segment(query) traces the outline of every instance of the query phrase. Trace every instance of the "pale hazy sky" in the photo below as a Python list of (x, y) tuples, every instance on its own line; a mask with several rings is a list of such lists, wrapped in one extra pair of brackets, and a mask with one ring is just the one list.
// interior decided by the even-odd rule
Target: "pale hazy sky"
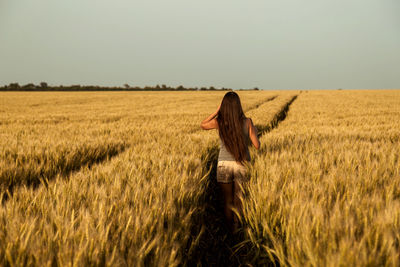
[(238, 88), (287, 89), (384, 88), (400, 88), (400, 0), (183, 0), (0, 0), (0, 86), (16, 81), (21, 84), (47, 82), (53, 85), (65, 84), (112, 85), (121, 86), (125, 83), (135, 86), (163, 84), (174, 86), (207, 86)]

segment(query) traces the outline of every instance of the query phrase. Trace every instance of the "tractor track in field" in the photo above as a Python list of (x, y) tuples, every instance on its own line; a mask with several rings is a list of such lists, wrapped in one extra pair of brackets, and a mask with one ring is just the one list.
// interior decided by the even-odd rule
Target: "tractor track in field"
[[(238, 245), (245, 239), (243, 231), (239, 231), (235, 236), (230, 235), (227, 230), (225, 225), (223, 207), (223, 199), (216, 178), (216, 174), (219, 148), (218, 144), (214, 144), (207, 148), (206, 153), (202, 155), (203, 167), (203, 174), (208, 175), (206, 182), (206, 186), (203, 207), (195, 214), (191, 231), (193, 238), (187, 245), (187, 252), (191, 246), (191, 253), (186, 255), (185, 262), (182, 263), (183, 266), (243, 266), (254, 263), (255, 255), (251, 252), (254, 251), (251, 247), (244, 245)], [(256, 125), (259, 131), (260, 136), (276, 128), (287, 116), (290, 106), (296, 99), (299, 95), (294, 95), (274, 116), (272, 120), (266, 125)], [(264, 103), (272, 100), (277, 97), (275, 96), (266, 101), (261, 102), (246, 110), (247, 111), (255, 109)], [(279, 262), (270, 262), (271, 266), (279, 266)], [(191, 242), (196, 242), (194, 250)], [(199, 234), (201, 238), (196, 238)]]
[[(23, 166), (12, 171), (1, 173), (0, 178), (4, 177), (11, 177), (20, 173), (25, 173), (23, 174), (29, 178), (23, 180), (23, 182), (19, 182), (15, 179), (7, 182), (6, 178), (3, 179), (4, 182), (0, 181), (0, 203), (4, 204), (13, 197), (14, 191), (18, 189), (18, 187), (25, 186), (35, 189), (42, 185), (47, 187), (50, 181), (57, 177), (59, 175), (64, 178), (75, 172), (79, 172), (83, 167), (92, 168), (94, 165), (103, 163), (105, 161), (110, 160), (125, 151), (128, 145), (124, 144), (119, 144), (92, 157), (82, 160), (77, 164), (73, 164), (59, 165), (56, 169), (50, 170), (43, 169), (35, 170), (26, 169)], [(78, 156), (81, 153), (77, 153)]]
[(281, 121), (285, 120), (286, 117), (289, 110), (290, 105), (297, 99), (298, 95), (294, 95), (286, 104), (282, 106), (281, 110), (275, 114), (273, 118), (270, 122), (269, 124), (265, 125), (256, 124), (255, 126), (257, 127), (258, 131), (258, 135), (259, 137), (266, 133), (270, 132), (272, 130), (278, 126)]
[(244, 110), (244, 112), (248, 112), (256, 109), (263, 104), (268, 102), (272, 101), (278, 97), (278, 95), (273, 95), (275, 96), (269, 97), (267, 98), (257, 103), (256, 103), (248, 108)]

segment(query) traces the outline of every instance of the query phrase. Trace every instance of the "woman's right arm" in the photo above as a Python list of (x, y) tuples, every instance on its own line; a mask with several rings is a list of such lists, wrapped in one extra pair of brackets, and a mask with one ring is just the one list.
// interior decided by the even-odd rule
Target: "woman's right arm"
[(256, 149), (259, 149), (260, 145), (260, 142), (257, 135), (257, 129), (254, 125), (250, 117), (249, 120), (249, 136), (252, 142), (252, 143)]
[(201, 122), (201, 128), (205, 130), (217, 129), (218, 128), (218, 124), (216, 118), (218, 114), (219, 109), (221, 107), (218, 107), (218, 109), (213, 113)]

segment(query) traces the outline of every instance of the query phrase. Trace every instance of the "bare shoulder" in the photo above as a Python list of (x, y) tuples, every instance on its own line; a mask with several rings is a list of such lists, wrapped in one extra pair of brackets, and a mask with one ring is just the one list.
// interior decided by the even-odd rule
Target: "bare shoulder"
[(245, 126), (249, 133), (251, 131), (252, 123), (252, 122), (251, 118), (247, 117), (245, 119)]
[(211, 125), (211, 129), (218, 129), (218, 122), (216, 118), (215, 118), (210, 121)]
[(246, 123), (247, 127), (250, 127), (253, 123), (251, 118), (250, 117), (246, 117)]
[(202, 129), (205, 130), (218, 129), (218, 123), (216, 119), (215, 118), (209, 121), (203, 121), (200, 126), (201, 126)]

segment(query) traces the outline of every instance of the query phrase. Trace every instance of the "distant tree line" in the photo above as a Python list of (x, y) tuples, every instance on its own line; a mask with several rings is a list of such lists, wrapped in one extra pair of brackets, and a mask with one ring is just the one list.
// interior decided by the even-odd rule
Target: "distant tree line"
[[(78, 85), (62, 86), (64, 85), (56, 86), (49, 86), (46, 82), (42, 82), (38, 85), (30, 83), (24, 85), (20, 85), (17, 83), (11, 83), (2, 87), (0, 87), (0, 91), (218, 91), (225, 91), (233, 89), (221, 87), (223, 88), (218, 89), (212, 86), (208, 87), (185, 87), (181, 85), (176, 87), (166, 86), (168, 85), (162, 84), (162, 85), (138, 87), (139, 86), (131, 86), (125, 83), (123, 87), (110, 87), (96, 86)], [(256, 87), (251, 90), (260, 90)], [(241, 90), (246, 90), (244, 89), (238, 89)]]

